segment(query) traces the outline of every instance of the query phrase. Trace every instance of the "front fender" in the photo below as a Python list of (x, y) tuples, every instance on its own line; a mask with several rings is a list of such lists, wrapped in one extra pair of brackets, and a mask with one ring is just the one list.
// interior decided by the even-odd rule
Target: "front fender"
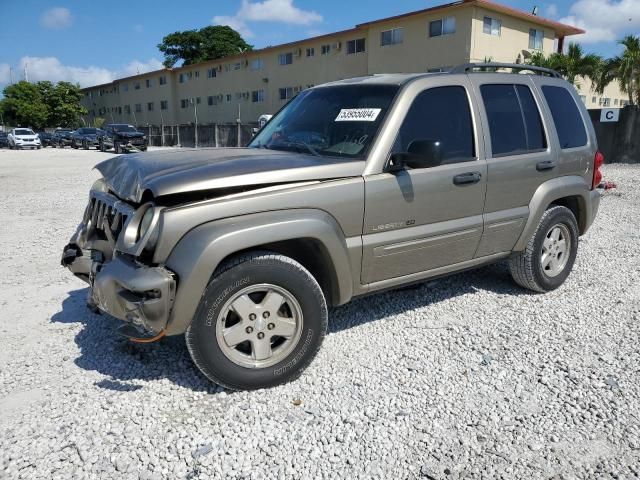
[(223, 259), (234, 253), (269, 243), (294, 239), (315, 239), (323, 245), (330, 257), (335, 271), (335, 280), (338, 284), (339, 303), (344, 303), (350, 299), (353, 293), (353, 280), (345, 236), (335, 219), (324, 211), (309, 209), (292, 210), (275, 211), (229, 218), (203, 224), (192, 230), (183, 237), (172, 251), (166, 262), (166, 266), (178, 275), (179, 281), (174, 304), (167, 329), (167, 335), (179, 334), (186, 331), (194, 316), (203, 293), (215, 270)]
[(518, 251), (524, 250), (529, 240), (534, 233), (545, 211), (551, 203), (562, 198), (573, 197), (577, 199), (580, 212), (579, 229), (581, 233), (585, 233), (593, 221), (597, 212), (600, 198), (599, 192), (590, 190), (590, 186), (582, 176), (562, 176), (550, 180), (540, 185), (534, 194), (529, 205), (529, 216), (523, 231), (513, 250)]

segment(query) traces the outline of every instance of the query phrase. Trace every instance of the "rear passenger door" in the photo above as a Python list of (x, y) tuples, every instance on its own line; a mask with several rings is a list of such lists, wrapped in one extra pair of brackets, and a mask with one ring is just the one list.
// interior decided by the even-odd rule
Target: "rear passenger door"
[(541, 184), (559, 175), (558, 160), (555, 148), (551, 149), (546, 126), (543, 121), (545, 106), (528, 75), (471, 75), (480, 108), (483, 125), (487, 166), (487, 189), (484, 214), (484, 232), (475, 256), (480, 257), (511, 250), (522, 232), (529, 213), (529, 204), (535, 191)]

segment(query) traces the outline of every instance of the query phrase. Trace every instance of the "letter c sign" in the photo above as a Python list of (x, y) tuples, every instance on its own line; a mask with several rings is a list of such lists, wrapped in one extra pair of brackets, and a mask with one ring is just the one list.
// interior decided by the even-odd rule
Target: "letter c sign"
[(620, 109), (602, 109), (601, 111), (600, 122), (618, 122)]

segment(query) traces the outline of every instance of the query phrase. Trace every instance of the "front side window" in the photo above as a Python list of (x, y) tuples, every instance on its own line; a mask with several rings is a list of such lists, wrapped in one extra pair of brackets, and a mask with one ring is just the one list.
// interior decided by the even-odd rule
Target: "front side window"
[(434, 87), (421, 93), (417, 96), (408, 112), (398, 133), (392, 153), (402, 153), (412, 155), (425, 155), (425, 149), (429, 149), (430, 159), (429, 166), (434, 167), (440, 165), (471, 161), (476, 159), (472, 117), (466, 90), (461, 86)]
[(574, 99), (567, 89), (562, 87), (550, 86), (544, 85), (542, 90), (552, 115), (560, 143), (561, 149), (580, 147), (587, 144), (587, 136), (584, 124), (578, 108)]
[(515, 155), (544, 150), (547, 144), (540, 114), (530, 89), (526, 85), (504, 84), (487, 84), (480, 87), (482, 97), (488, 119), (493, 157)]
[(288, 65), (292, 64), (293, 60), (293, 55), (290, 51), (289, 53), (281, 54), (279, 56), (279, 65)]
[(429, 37), (435, 37), (455, 33), (456, 27), (455, 17), (445, 17), (445, 18), (429, 22)]
[(358, 159), (364, 159), (378, 132), (379, 128), (388, 112), (399, 88), (395, 85), (343, 85), (317, 88), (303, 91), (277, 114), (254, 139), (248, 147), (263, 148), (307, 153), (323, 157), (340, 157)]
[(353, 54), (365, 52), (365, 48), (366, 46), (364, 37), (360, 39), (357, 39), (348, 41), (347, 44), (347, 54)]
[(495, 36), (501, 36), (501, 20), (491, 17), (485, 16), (483, 20), (483, 33)]
[(535, 29), (530, 29), (529, 34), (529, 49), (542, 50), (543, 48), (544, 31)]
[(390, 45), (399, 44), (403, 43), (403, 34), (404, 28), (397, 28), (381, 32), (381, 46), (385, 46)]

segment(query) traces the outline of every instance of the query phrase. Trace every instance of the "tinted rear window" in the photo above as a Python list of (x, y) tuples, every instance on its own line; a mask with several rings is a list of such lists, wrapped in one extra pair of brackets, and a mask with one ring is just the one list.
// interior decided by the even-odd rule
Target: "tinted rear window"
[(489, 84), (480, 86), (481, 92), (489, 123), (493, 156), (499, 156), (521, 154), (545, 149), (547, 145), (540, 115), (536, 104), (530, 89), (526, 85)]
[(587, 144), (587, 136), (584, 124), (578, 108), (573, 97), (566, 88), (553, 86), (543, 86), (542, 90), (552, 115), (558, 135), (561, 148), (564, 149), (583, 146)]

